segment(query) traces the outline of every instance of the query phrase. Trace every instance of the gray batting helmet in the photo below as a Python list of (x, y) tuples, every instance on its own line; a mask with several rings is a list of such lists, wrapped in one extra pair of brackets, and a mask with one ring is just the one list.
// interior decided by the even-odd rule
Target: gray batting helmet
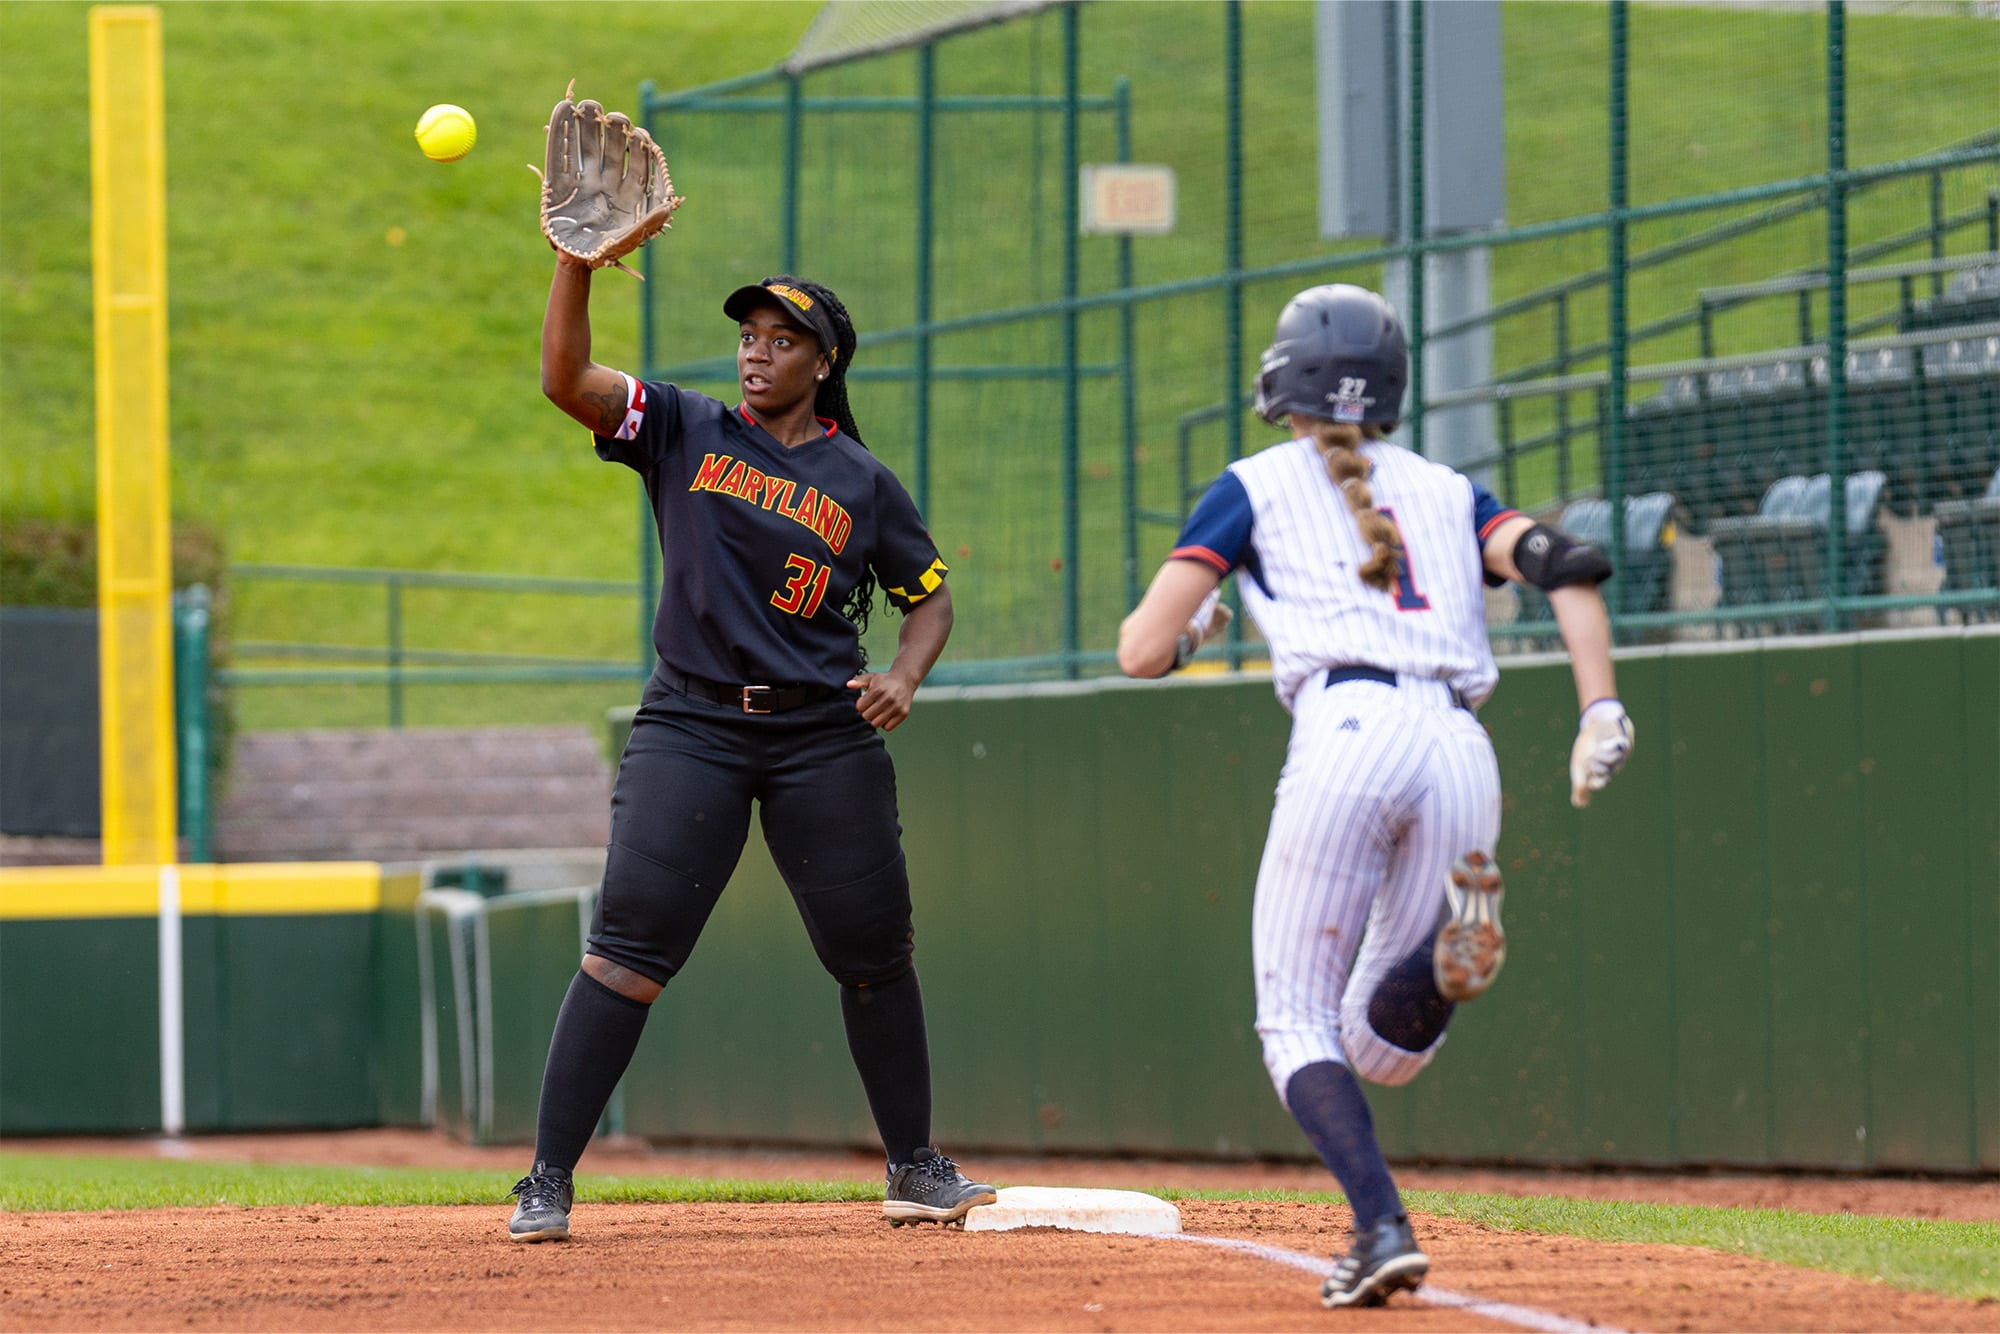
[(1408, 344), (1400, 319), (1387, 301), (1372, 291), (1345, 283), (1312, 287), (1296, 295), (1279, 315), (1273, 343), (1263, 354), (1255, 386), (1254, 409), (1262, 419), (1277, 425), (1292, 411), (1333, 422), (1390, 424), (1399, 421), (1408, 377)]

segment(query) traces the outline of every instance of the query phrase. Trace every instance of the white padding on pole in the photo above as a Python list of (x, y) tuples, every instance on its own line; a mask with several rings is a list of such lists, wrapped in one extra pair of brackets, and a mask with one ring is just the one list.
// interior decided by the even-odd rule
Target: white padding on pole
[(159, 867), (158, 939), (159, 1039), (162, 1132), (168, 1137), (178, 1136), (185, 1130), (182, 903), (178, 866), (169, 862)]
[(1026, 1187), (1010, 1187), (999, 1190), (994, 1204), (975, 1207), (963, 1219), (966, 1231), (998, 1231), (1029, 1227), (1046, 1227), (1102, 1233), (1176, 1234), (1182, 1231), (1177, 1207), (1154, 1196), (1129, 1190)]

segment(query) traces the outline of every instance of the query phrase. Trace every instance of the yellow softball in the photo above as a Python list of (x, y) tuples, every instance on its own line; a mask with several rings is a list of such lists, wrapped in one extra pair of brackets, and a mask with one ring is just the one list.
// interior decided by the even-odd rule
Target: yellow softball
[(415, 135), (421, 149), (431, 159), (440, 162), (455, 162), (471, 151), (476, 140), (476, 126), (471, 114), (461, 107), (450, 104), (437, 104), (425, 111), (417, 123)]

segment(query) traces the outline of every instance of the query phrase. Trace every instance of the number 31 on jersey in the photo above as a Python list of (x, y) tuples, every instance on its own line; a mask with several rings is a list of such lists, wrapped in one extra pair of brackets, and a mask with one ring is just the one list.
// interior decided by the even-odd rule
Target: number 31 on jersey
[(770, 604), (782, 611), (807, 618), (815, 615), (825, 595), (831, 571), (829, 566), (820, 565), (798, 554), (790, 554), (786, 562), (788, 578), (785, 588), (770, 594)]

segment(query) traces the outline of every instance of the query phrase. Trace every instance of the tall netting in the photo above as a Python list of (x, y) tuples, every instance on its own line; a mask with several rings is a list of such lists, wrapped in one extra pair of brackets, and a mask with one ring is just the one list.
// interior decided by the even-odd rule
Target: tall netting
[[(1453, 460), (1515, 504), (1624, 551), (1613, 597), (1626, 640), (1992, 616), (2000, 460), (2000, 135), (1989, 114), (2000, 22), (1974, 14), (1798, 6), (1508, 3), (1496, 11), (1505, 163), (1505, 228), (1487, 233), (1327, 239), (1320, 229), (1319, 105), (1328, 88), (1317, 4), (1131, 3), (1108, 5), (830, 5), (792, 63), (765, 79), (649, 99), (646, 113), (692, 203), (649, 257), (648, 371), (734, 399), (731, 331), (717, 306), (733, 284), (790, 268), (840, 292), (863, 335), (852, 394), (862, 434), (916, 493), (948, 564), (960, 619), (944, 672), (964, 678), (1103, 669), (1123, 617), (1202, 490), (1228, 461), (1278, 438), (1247, 412), (1248, 381), (1280, 305), (1302, 286), (1345, 280), (1395, 291), (1421, 251), (1431, 287), (1480, 275), (1473, 316), (1408, 318), (1419, 340), (1481, 339), (1484, 371), (1454, 380), (1433, 372), (1403, 438), (1430, 451), (1450, 413), (1472, 414), (1477, 440)], [(1078, 169), (1117, 161), (1172, 167), (1178, 212), (1166, 235), (1078, 234)], [(1507, 594), (1491, 608), (1503, 648), (1546, 643), (1545, 606)], [(1391, 97), (1412, 85), (1407, 33), (1447, 7), (1403, 5), (1384, 58)], [(894, 617), (880, 616), (869, 646), (879, 662), (893, 643)], [(1387, 169), (1380, 189), (1407, 191), (1407, 163)], [(1426, 104), (1436, 116), (1457, 90), (1431, 85)]]

